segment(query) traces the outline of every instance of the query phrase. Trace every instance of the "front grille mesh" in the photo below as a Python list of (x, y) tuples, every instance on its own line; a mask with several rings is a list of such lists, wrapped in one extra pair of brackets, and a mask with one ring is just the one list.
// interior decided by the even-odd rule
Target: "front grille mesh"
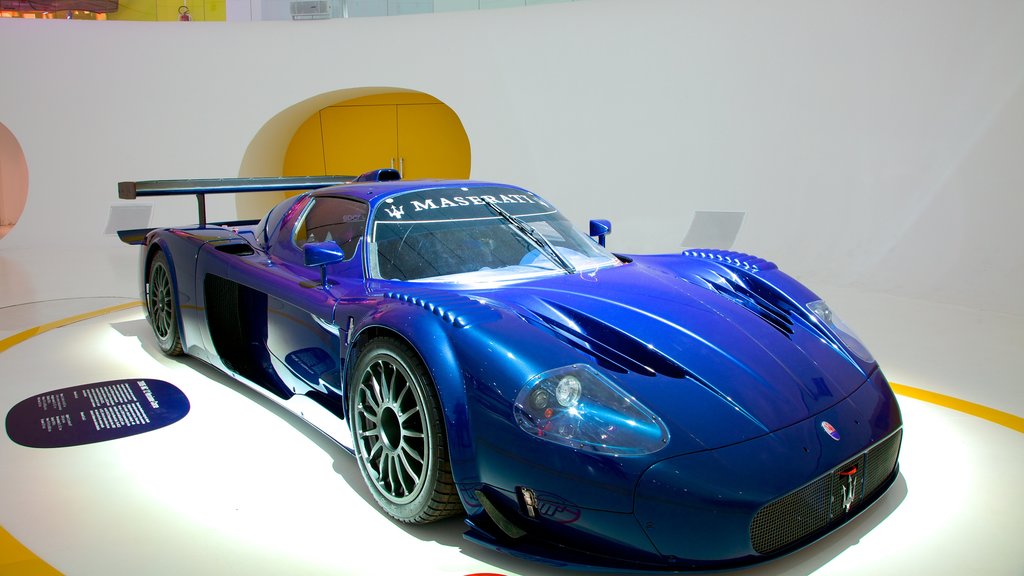
[(839, 523), (866, 498), (872, 497), (895, 469), (901, 441), (902, 431), (900, 430), (872, 447), (867, 451), (799, 489), (764, 506), (757, 512), (751, 524), (750, 533), (753, 549), (760, 554), (769, 554), (782, 549), (834, 523)]

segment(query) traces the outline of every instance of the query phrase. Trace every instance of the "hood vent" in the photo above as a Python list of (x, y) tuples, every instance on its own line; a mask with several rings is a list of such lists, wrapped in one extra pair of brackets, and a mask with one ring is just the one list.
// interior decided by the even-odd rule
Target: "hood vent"
[(603, 367), (620, 372), (633, 372), (647, 376), (659, 375), (681, 379), (687, 377), (687, 371), (678, 363), (649, 345), (609, 324), (574, 309), (563, 306), (550, 301), (545, 301), (558, 318), (554, 318), (535, 310), (536, 315), (564, 341), (599, 360)]
[(737, 278), (733, 278), (722, 276), (710, 271), (707, 276), (698, 276), (706, 283), (706, 287), (729, 299), (757, 315), (779, 331), (788, 336), (793, 334), (793, 320), (790, 312), (791, 306), (785, 301), (779, 298), (774, 291), (767, 289), (759, 289), (757, 284), (748, 285)]
[[(712, 290), (757, 315), (782, 333), (788, 336), (793, 334), (794, 313), (799, 316), (799, 311), (774, 288), (758, 277), (757, 273), (777, 270), (777, 266), (770, 261), (744, 253), (721, 250), (687, 250), (682, 253), (683, 256), (706, 260), (720, 265), (721, 273), (713, 269), (705, 269), (681, 274), (680, 277)], [(733, 268), (734, 272), (725, 267)]]

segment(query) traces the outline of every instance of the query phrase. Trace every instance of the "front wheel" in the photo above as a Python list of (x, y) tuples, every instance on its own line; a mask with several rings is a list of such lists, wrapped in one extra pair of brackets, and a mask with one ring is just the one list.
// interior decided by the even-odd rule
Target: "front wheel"
[(182, 347), (178, 329), (177, 314), (177, 304), (169, 265), (166, 256), (162, 251), (158, 251), (151, 260), (146, 283), (146, 303), (149, 320), (161, 350), (166, 354), (174, 356), (182, 355)]
[(417, 524), (432, 522), (460, 513), (462, 509), (451, 474), (444, 426), (438, 399), (428, 373), (416, 353), (406, 344), (390, 338), (377, 338), (369, 342), (359, 357), (349, 392), (349, 416), (360, 472), (379, 506), (392, 517), (402, 522)]

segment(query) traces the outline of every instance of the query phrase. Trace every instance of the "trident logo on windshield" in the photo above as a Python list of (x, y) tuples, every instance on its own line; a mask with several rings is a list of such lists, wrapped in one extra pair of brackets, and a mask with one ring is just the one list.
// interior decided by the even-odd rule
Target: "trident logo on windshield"
[(404, 214), (404, 206), (394, 206), (385, 210), (391, 217), (397, 219), (401, 219)]

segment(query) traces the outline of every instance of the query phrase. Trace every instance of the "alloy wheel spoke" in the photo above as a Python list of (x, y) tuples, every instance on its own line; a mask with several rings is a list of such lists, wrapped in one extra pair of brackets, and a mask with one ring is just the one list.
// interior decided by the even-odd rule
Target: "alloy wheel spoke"
[(374, 455), (381, 451), (383, 443), (378, 440), (371, 445), (370, 451), (367, 457), (368, 461), (374, 461)]
[(404, 398), (411, 388), (411, 386), (405, 385), (402, 390), (398, 396), (395, 400), (395, 404), (398, 406), (401, 406)]
[(379, 373), (376, 380), (379, 387), (378, 391), (379, 399), (382, 405), (388, 404), (390, 399), (390, 388), (391, 384), (386, 373), (386, 367), (382, 362), (378, 362), (377, 368)]
[(362, 415), (379, 426), (380, 406), (373, 398), (372, 390), (363, 385), (359, 391), (360, 408), (362, 408)]
[(374, 395), (372, 390), (366, 390), (362, 398), (364, 401), (362, 405), (364, 408), (368, 408), (374, 416), (373, 421), (377, 422), (381, 408), (379, 402), (375, 400)]
[(383, 405), (385, 401), (385, 395), (384, 391), (387, 384), (379, 367), (375, 367), (370, 372), (370, 380), (375, 400), (378, 406)]
[(423, 456), (419, 452), (407, 445), (406, 444), (404, 451), (408, 456), (410, 456), (420, 464), (424, 464), (424, 460)]
[(388, 454), (385, 459), (387, 475), (387, 489), (391, 494), (396, 495), (395, 492), (395, 464), (393, 455)]
[(409, 493), (405, 486), (405, 479), (397, 455), (393, 455), (391, 460), (392, 470), (394, 480), (393, 485), (393, 492), (397, 497), (405, 496)]
[(418, 406), (414, 406), (413, 408), (407, 411), (399, 413), (399, 420), (404, 424), (406, 420), (410, 418), (419, 414), (420, 410)]
[(402, 376), (398, 371), (397, 366), (391, 365), (392, 373), (392, 381), (390, 386), (388, 399), (391, 404), (397, 404), (396, 397), (397, 388), (401, 387), (404, 388), (407, 384)]
[(414, 470), (406, 455), (406, 451), (402, 450), (404, 451), (399, 452), (399, 458), (405, 470), (408, 474), (413, 480), (414, 484), (418, 484), (419, 480), (419, 472), (416, 470)]

